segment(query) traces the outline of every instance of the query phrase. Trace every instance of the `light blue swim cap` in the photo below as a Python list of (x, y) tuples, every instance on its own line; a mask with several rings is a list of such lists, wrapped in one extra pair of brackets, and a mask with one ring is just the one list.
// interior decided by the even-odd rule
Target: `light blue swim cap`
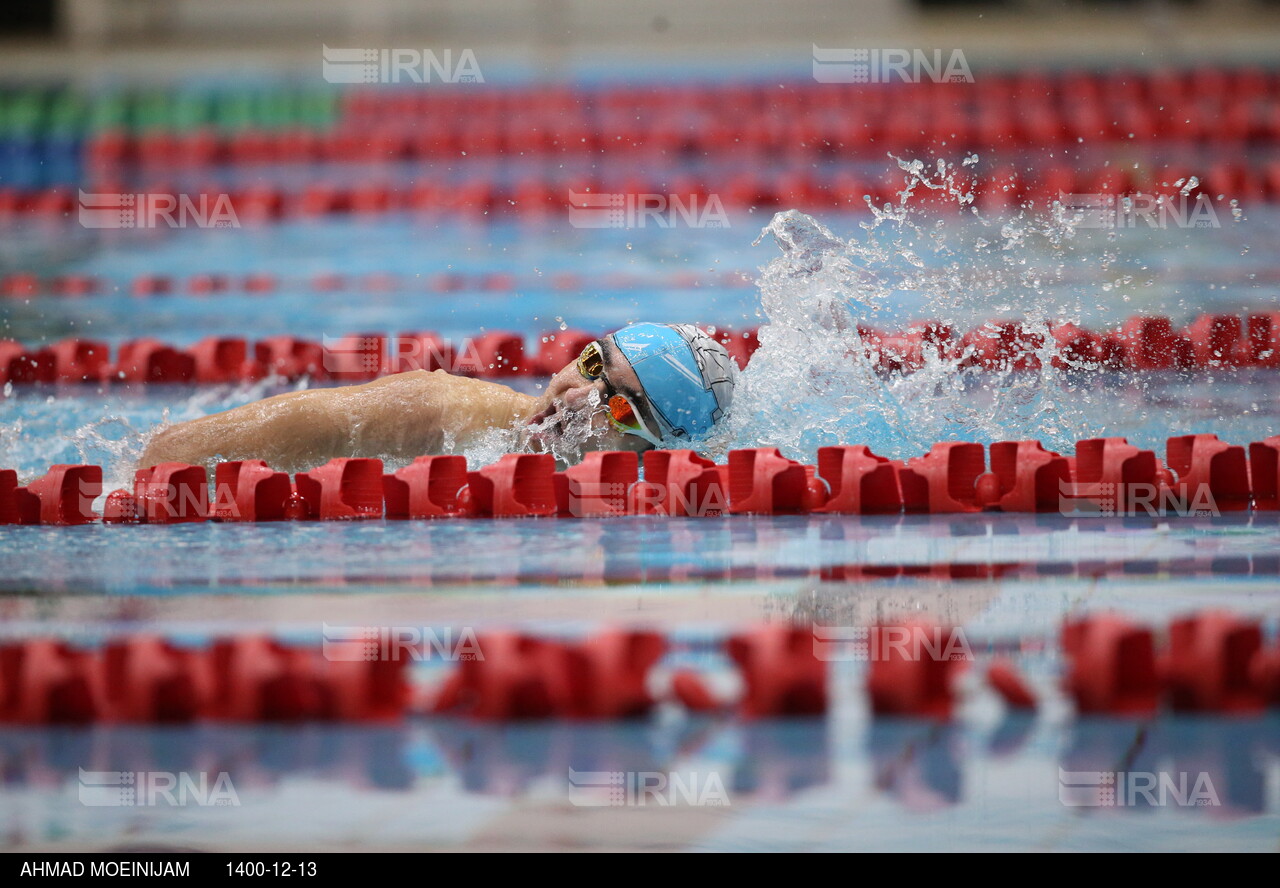
[(616, 332), (610, 338), (634, 370), (661, 428), (662, 437), (690, 438), (704, 434), (726, 413), (732, 401), (736, 367), (725, 348), (700, 329), (689, 324), (675, 325), (636, 323)]

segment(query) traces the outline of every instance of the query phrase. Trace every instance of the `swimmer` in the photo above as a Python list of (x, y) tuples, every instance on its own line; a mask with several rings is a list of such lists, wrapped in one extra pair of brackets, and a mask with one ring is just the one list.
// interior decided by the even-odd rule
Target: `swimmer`
[(724, 347), (695, 326), (637, 323), (590, 343), (577, 358), (554, 375), (541, 396), (523, 394), (501, 384), (452, 375), (443, 370), (402, 372), (360, 385), (290, 392), (160, 430), (150, 441), (138, 465), (143, 468), (168, 461), (210, 466), (219, 461), (262, 459), (274, 468), (291, 472), (304, 471), (338, 457), (369, 457), (408, 462), (417, 456), (464, 451), (492, 430), (515, 429), (516, 449), (544, 453), (571, 427), (581, 434), (576, 450), (646, 450), (657, 447), (682, 447), (706, 434), (727, 411), (732, 401), (736, 368)]

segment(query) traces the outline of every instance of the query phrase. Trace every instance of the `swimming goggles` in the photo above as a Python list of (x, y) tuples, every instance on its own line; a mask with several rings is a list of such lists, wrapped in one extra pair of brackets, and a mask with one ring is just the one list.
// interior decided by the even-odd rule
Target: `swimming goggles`
[[(661, 441), (646, 428), (634, 403), (624, 394), (613, 392), (608, 397), (607, 403), (609, 420), (613, 427), (626, 434), (638, 436), (656, 446), (661, 446)], [(597, 342), (592, 342), (585, 347), (577, 361), (578, 372), (586, 379), (593, 381), (605, 377), (605, 363), (603, 354)], [(606, 386), (609, 381), (605, 378)]]

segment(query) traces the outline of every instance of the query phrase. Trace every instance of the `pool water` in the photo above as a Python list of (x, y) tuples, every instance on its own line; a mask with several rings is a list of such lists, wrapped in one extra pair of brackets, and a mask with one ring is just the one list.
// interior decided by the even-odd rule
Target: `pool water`
[[(575, 636), (609, 624), (657, 627), (674, 641), (658, 677), (691, 663), (734, 689), (718, 640), (760, 620), (853, 625), (923, 613), (964, 630), (981, 662), (994, 651), (1011, 654), (1045, 701), (1037, 716), (1010, 716), (970, 669), (959, 716), (950, 724), (870, 718), (857, 664), (834, 664), (832, 713), (824, 719), (757, 723), (685, 716), (666, 706), (645, 724), (484, 726), (417, 717), (395, 727), (0, 729), (0, 827), (10, 848), (206, 847), (269, 848), (614, 848), (846, 850), (1274, 849), (1280, 818), (1280, 722), (1276, 718), (1076, 719), (1058, 689), (1057, 633), (1066, 616), (1115, 609), (1157, 626), (1195, 609), (1224, 608), (1259, 619), (1274, 643), (1280, 618), (1280, 526), (1274, 512), (1213, 517), (1074, 518), (1060, 515), (750, 517), (0, 528), (0, 638), (53, 634), (92, 644), (125, 632), (157, 632), (198, 644), (219, 634), (258, 631), (313, 642), (327, 625), (505, 628)], [(410, 217), (338, 218), (223, 231), (20, 233), (2, 248), (5, 268), (93, 275), (108, 283), (97, 295), (9, 299), (0, 312), (0, 335), (36, 343), (76, 334), (116, 342), (143, 334), (186, 345), (206, 335), (261, 337), (429, 329), (457, 339), (500, 325), (530, 338), (567, 326), (601, 332), (635, 320), (690, 321), (741, 329), (771, 322), (804, 334), (798, 315), (829, 298), (830, 278), (807, 278), (779, 292), (772, 240), (752, 245), (771, 214), (739, 214), (723, 229), (574, 230), (561, 221), (467, 224)], [(1277, 213), (1255, 209), (1212, 230), (1077, 231), (1066, 249), (1014, 234), (991, 248), (992, 226), (943, 216), (876, 245), (921, 260), (883, 266), (875, 307), (853, 305), (855, 318), (886, 327), (927, 315), (965, 327), (993, 316), (1062, 317), (1102, 328), (1136, 313), (1167, 314), (1182, 324), (1201, 311), (1275, 310)], [(814, 402), (765, 417), (776, 390), (760, 389), (761, 424), (755, 441), (811, 462), (820, 433), (897, 457), (920, 454), (932, 440), (1040, 439), (1061, 450), (1078, 438), (1118, 434), (1161, 453), (1167, 435), (1209, 431), (1242, 445), (1278, 433), (1275, 374), (1243, 369), (1202, 373), (972, 376), (939, 394), (901, 389), (899, 424), (864, 423)], [(12, 387), (0, 401), (0, 463), (29, 480), (57, 461), (102, 463), (108, 488), (126, 484), (149, 429), (284, 390), (270, 381), (237, 387)], [(239, 807), (99, 809), (76, 804), (79, 769), (228, 771), (234, 777)], [(1080, 808), (1062, 804), (1063, 771), (1172, 771), (1210, 774), (1221, 804)], [(652, 773), (722, 787), (727, 803), (578, 807), (570, 772)], [(274, 275), (273, 292), (133, 296), (131, 281), (141, 274), (185, 279), (198, 273)], [(876, 238), (865, 213), (821, 218), (840, 238)], [(810, 423), (814, 434), (774, 439), (785, 422)], [(342, 286), (318, 292), (314, 277), (339, 273)], [(414, 670), (425, 684), (440, 680), (442, 663)], [(522, 377), (515, 385), (536, 392), (542, 380)]]
[[(442, 722), (383, 728), (172, 728), (4, 732), (0, 739), (8, 779), (0, 817), (10, 841), (27, 851), (63, 848), (201, 848), (216, 834), (219, 848), (308, 851), (361, 849), (801, 851), (1152, 850), (1274, 850), (1280, 779), (1277, 719), (1223, 724), (1183, 718), (1144, 724), (1120, 720), (1079, 722), (1008, 717), (980, 708), (950, 725), (868, 719), (848, 697), (827, 720), (747, 725), (705, 720), (644, 726), (477, 726)], [(59, 782), (85, 761), (102, 770), (224, 770), (235, 775), (238, 806), (98, 808), (77, 805), (75, 781)], [(1120, 762), (1133, 771), (1171, 768), (1209, 774), (1220, 806), (1148, 805), (1107, 809), (1063, 806), (1061, 772), (1114, 771)], [(571, 771), (665, 775), (675, 794), (651, 792), (642, 805), (575, 807)], [(724, 799), (721, 805), (681, 804), (687, 798)]]
[[(1136, 314), (1164, 314), (1183, 324), (1201, 312), (1272, 311), (1280, 268), (1264, 245), (1277, 237), (1280, 215), (1264, 207), (1214, 229), (1074, 229), (1050, 222), (1042, 209), (1009, 210), (1006, 218), (968, 219), (947, 209), (911, 205), (899, 219), (840, 213), (807, 223), (830, 232), (827, 266), (796, 275), (783, 244), (761, 231), (769, 214), (737, 214), (727, 228), (574, 229), (559, 219), (478, 225), (415, 217), (336, 217), (257, 228), (214, 230), (66, 230), (67, 239), (31, 232), (32, 252), (13, 263), (43, 275), (84, 274), (103, 281), (101, 291), (84, 297), (14, 297), (5, 303), (0, 333), (34, 345), (73, 335), (111, 342), (149, 335), (184, 347), (205, 336), (265, 337), (284, 334), (316, 339), (353, 333), (434, 330), (457, 342), (491, 329), (515, 330), (536, 350), (544, 336), (569, 327), (599, 333), (639, 320), (698, 323), (737, 330), (764, 327), (761, 368), (741, 391), (731, 446), (777, 445), (790, 457), (813, 462), (818, 445), (865, 442), (884, 455), (901, 458), (924, 452), (935, 440), (1042, 440), (1049, 448), (1069, 453), (1078, 439), (1111, 434), (1161, 452), (1167, 436), (1209, 431), (1238, 444), (1263, 439), (1276, 429), (1272, 373), (1222, 370), (1193, 374), (957, 373), (946, 367), (881, 386), (851, 372), (839, 333), (822, 327), (823, 312), (838, 311), (854, 323), (890, 330), (921, 317), (952, 324), (958, 334), (992, 317), (1071, 321), (1103, 331)], [(147, 432), (159, 421), (193, 418), (283, 390), (268, 382), (236, 388), (7, 388), (0, 404), (0, 462), (29, 480), (54, 461), (101, 463), (118, 486), (128, 479)], [(226, 276), (232, 285), (225, 293), (190, 293), (182, 283), (205, 272)], [(141, 274), (171, 279), (173, 292), (138, 297), (130, 283)], [(841, 295), (848, 284), (836, 260), (862, 268), (856, 297)], [(272, 277), (276, 290), (248, 293), (238, 283), (256, 273)], [(542, 380), (519, 377), (512, 384), (536, 393)], [(53, 242), (61, 243), (58, 259), (36, 255)], [(335, 277), (323, 290), (313, 286), (317, 277)]]
[[(335, 335), (362, 330), (432, 329), (456, 338), (499, 326), (532, 334), (554, 329), (561, 323), (599, 331), (645, 317), (739, 328), (760, 324), (760, 300), (752, 283), (779, 252), (768, 238), (754, 244), (774, 212), (760, 207), (752, 212), (731, 212), (728, 227), (573, 228), (561, 215), (493, 223), (394, 213), (368, 217), (330, 216), (224, 229), (85, 230), (76, 225), (11, 228), (0, 251), (0, 272), (93, 275), (105, 282), (101, 292), (82, 298), (11, 299), (0, 321), (0, 334), (30, 343), (75, 334), (113, 341), (145, 334), (186, 345), (203, 336)], [(1273, 310), (1280, 267), (1269, 246), (1280, 234), (1280, 212), (1263, 205), (1248, 208), (1239, 221), (1223, 213), (1219, 228), (1078, 228), (1061, 244), (1052, 244), (1044, 206), (1028, 211), (1025, 229), (1002, 239), (1001, 229), (1017, 208), (977, 220), (947, 210), (922, 210), (912, 219), (925, 233), (895, 227), (893, 236), (930, 270), (956, 275), (956, 293), (945, 303), (922, 287), (885, 290), (894, 297), (861, 319), (884, 327), (925, 316), (966, 328), (991, 317), (1072, 317), (1080, 324), (1103, 326), (1139, 313), (1167, 314), (1182, 322), (1201, 312)], [(818, 219), (840, 237), (861, 239), (871, 213), (818, 212)], [(198, 274), (225, 274), (233, 285), (224, 294), (192, 295), (180, 284)], [(171, 278), (176, 292), (151, 298), (134, 296), (130, 283), (141, 274)], [(234, 284), (249, 274), (272, 274), (279, 287), (268, 295), (246, 293)], [(344, 283), (327, 292), (314, 290), (312, 282), (321, 275), (337, 275)]]

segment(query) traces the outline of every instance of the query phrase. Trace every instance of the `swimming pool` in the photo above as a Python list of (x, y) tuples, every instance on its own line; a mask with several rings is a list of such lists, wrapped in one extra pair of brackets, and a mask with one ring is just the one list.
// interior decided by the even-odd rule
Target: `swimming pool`
[[(1280, 725), (1274, 713), (1257, 717), (1076, 718), (1057, 685), (1063, 620), (1113, 609), (1157, 627), (1187, 612), (1219, 607), (1259, 621), (1273, 646), (1280, 617), (1280, 529), (1273, 511), (1215, 517), (1082, 518), (1051, 514), (729, 516), (699, 519), (623, 518), (2, 528), (0, 535), (0, 638), (63, 637), (91, 647), (127, 633), (156, 633), (198, 645), (218, 636), (258, 633), (314, 645), (328, 625), (381, 625), (576, 636), (615, 624), (658, 628), (672, 641), (660, 675), (692, 663), (732, 691), (735, 679), (717, 642), (758, 621), (857, 626), (923, 613), (964, 630), (979, 660), (1009, 654), (1044, 700), (1036, 717), (1007, 713), (971, 671), (953, 722), (870, 717), (859, 664), (834, 664), (831, 711), (824, 719), (759, 722), (692, 716), (666, 705), (644, 724), (485, 724), (418, 716), (396, 726), (5, 727), (0, 734), (7, 784), (0, 811), (12, 847), (202, 846), (210, 833), (230, 847), (547, 847), (877, 849), (1271, 848), (1280, 812)], [(937, 440), (1038, 440), (1065, 453), (1076, 439), (1114, 434), (1162, 454), (1167, 436), (1208, 431), (1239, 445), (1277, 433), (1275, 370), (973, 373), (882, 381), (832, 372), (821, 311), (842, 302), (854, 321), (890, 329), (922, 316), (967, 328), (993, 317), (1064, 319), (1101, 329), (1137, 314), (1172, 316), (1179, 325), (1204, 312), (1275, 311), (1277, 211), (1260, 205), (1210, 228), (1071, 229), (1037, 212), (976, 220), (924, 205), (906, 219), (875, 222), (871, 211), (813, 211), (840, 245), (815, 248), (822, 261), (803, 275), (774, 237), (753, 245), (774, 209), (733, 207), (725, 227), (574, 228), (563, 215), (485, 221), (435, 213), (332, 214), (224, 229), (90, 231), (69, 222), (12, 226), (0, 256), (5, 273), (93, 279), (90, 293), (11, 291), (2, 304), (2, 335), (35, 345), (75, 334), (116, 343), (147, 334), (184, 347), (205, 336), (321, 336), (430, 329), (455, 340), (498, 328), (536, 339), (564, 327), (600, 332), (640, 319), (770, 329), (733, 446), (782, 446), (785, 455), (811, 463), (823, 443), (867, 443), (888, 457), (916, 456)], [(54, 462), (102, 464), (108, 489), (128, 484), (148, 429), (303, 384), (270, 380), (236, 386), (10, 386), (0, 401), (0, 464), (30, 481)], [(77, 771), (228, 771), (236, 782), (237, 808), (134, 809), (124, 818), (77, 803)], [(1095, 811), (1063, 804), (1064, 772), (1209, 773), (1221, 805), (1132, 804)], [(728, 804), (659, 803), (583, 809), (574, 800), (573, 772), (655, 774), (722, 785)], [(422, 682), (439, 680), (444, 663), (415, 666)], [(535, 392), (543, 379), (518, 376), (512, 384)], [(301, 184), (314, 171), (301, 167), (282, 171)], [(389, 179), (412, 171), (407, 165), (380, 166)]]

